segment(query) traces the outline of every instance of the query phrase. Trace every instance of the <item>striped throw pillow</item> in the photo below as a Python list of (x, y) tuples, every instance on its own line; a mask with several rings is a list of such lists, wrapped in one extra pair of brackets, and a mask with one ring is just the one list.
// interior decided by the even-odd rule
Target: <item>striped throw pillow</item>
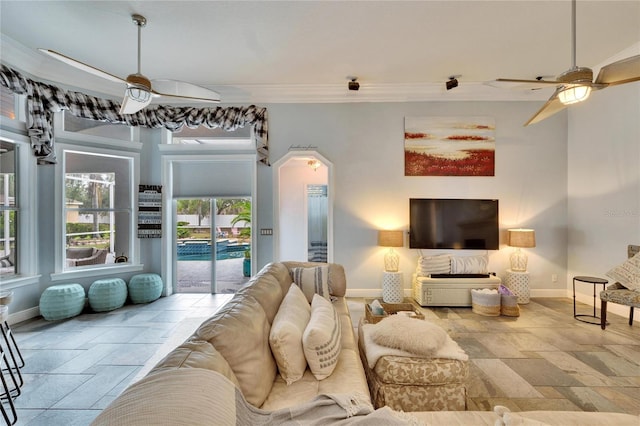
[(316, 294), (312, 299), (310, 320), (303, 334), (303, 348), (306, 360), (312, 373), (318, 381), (330, 376), (336, 367), (341, 349), (341, 324), (337, 313), (331, 302)]
[(328, 266), (316, 266), (318, 267), (302, 268), (304, 267), (292, 268), (291, 273), (293, 281), (302, 291), (310, 304), (311, 303), (315, 294), (318, 294), (328, 300), (330, 300), (328, 281)]

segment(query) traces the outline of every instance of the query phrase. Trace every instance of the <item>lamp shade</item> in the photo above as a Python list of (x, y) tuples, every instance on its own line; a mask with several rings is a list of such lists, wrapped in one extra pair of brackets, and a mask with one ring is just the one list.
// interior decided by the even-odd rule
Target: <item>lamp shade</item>
[(389, 247), (403, 247), (404, 243), (403, 238), (403, 231), (400, 230), (396, 231), (380, 230), (378, 233), (378, 246)]
[(508, 245), (513, 247), (530, 248), (536, 246), (535, 235), (535, 231), (531, 229), (508, 229)]

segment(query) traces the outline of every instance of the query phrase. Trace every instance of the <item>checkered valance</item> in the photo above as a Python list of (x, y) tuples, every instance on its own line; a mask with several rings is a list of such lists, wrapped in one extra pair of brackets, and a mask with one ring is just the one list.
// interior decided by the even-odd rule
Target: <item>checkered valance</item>
[(211, 129), (219, 127), (227, 131), (232, 131), (252, 124), (256, 140), (258, 161), (269, 166), (267, 109), (254, 106), (242, 107), (226, 107), (204, 108), (160, 106), (144, 109), (134, 114), (126, 115), (119, 115), (120, 104), (111, 100), (94, 97), (80, 92), (66, 91), (55, 86), (26, 78), (16, 71), (2, 64), (0, 71), (0, 84), (14, 93), (26, 95), (27, 105), (27, 128), (34, 154), (38, 159), (38, 164), (55, 164), (53, 125), (53, 114), (58, 111), (67, 110), (75, 116), (112, 123), (153, 128), (163, 127), (172, 131), (180, 130), (184, 126), (195, 128), (201, 125)]

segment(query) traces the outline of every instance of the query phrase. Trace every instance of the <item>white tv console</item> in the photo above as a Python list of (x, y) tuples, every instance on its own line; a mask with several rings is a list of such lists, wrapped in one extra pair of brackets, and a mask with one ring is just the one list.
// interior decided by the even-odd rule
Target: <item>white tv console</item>
[(420, 306), (436, 306), (467, 307), (471, 307), (471, 289), (497, 289), (501, 283), (501, 278), (491, 275), (486, 278), (442, 278), (420, 277), (413, 273), (412, 286), (414, 299)]

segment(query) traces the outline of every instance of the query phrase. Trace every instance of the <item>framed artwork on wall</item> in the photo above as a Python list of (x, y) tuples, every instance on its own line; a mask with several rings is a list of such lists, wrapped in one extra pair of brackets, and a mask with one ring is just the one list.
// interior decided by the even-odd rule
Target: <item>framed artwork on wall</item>
[(495, 119), (491, 117), (405, 117), (404, 134), (405, 176), (495, 176)]

